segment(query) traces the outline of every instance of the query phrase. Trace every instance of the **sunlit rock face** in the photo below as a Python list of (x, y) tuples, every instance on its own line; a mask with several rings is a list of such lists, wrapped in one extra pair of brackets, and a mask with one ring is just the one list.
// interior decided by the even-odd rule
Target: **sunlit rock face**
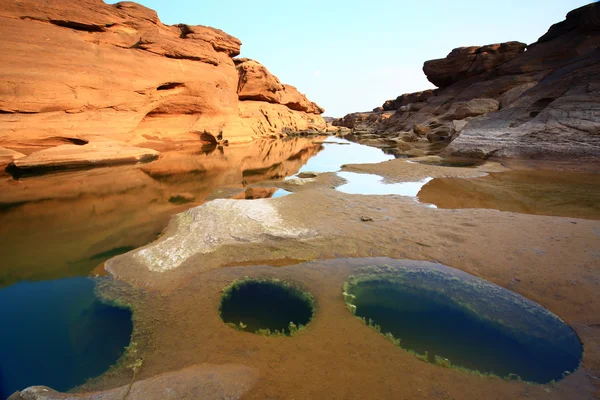
[[(232, 59), (240, 53), (241, 41), (215, 28), (182, 24), (171, 26), (163, 24), (153, 10), (131, 2), (107, 4), (100, 0), (18, 1), (0, 0), (0, 48), (3, 54), (0, 65), (0, 146), (26, 154), (37, 150), (78, 141), (92, 144), (107, 140), (144, 147), (159, 143), (166, 145), (182, 140), (244, 142), (263, 136), (277, 136), (296, 131), (325, 129), (321, 108), (307, 99), (292, 86), (281, 84), (281, 93), (275, 102), (259, 96), (251, 100), (243, 95), (238, 96), (240, 74)], [(262, 77), (249, 73), (242, 76), (250, 89)]]

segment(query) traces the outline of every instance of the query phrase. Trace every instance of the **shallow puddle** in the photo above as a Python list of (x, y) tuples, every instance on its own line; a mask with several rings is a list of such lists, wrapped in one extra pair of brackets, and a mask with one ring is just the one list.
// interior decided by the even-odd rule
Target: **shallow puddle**
[(343, 165), (350, 164), (359, 164), (378, 163), (394, 159), (394, 156), (386, 154), (380, 149), (354, 143), (342, 138), (334, 137), (329, 137), (323, 145), (323, 150), (313, 157), (301, 168), (299, 172), (313, 172), (322, 173), (339, 171)]
[(251, 200), (267, 198), (274, 198), (283, 197), (292, 194), (292, 192), (283, 189), (272, 187), (274, 188), (262, 187), (252, 187), (247, 189), (243, 192), (241, 192), (231, 197), (232, 199), (245, 200)]
[(0, 398), (6, 398), (15, 391), (33, 385), (44, 385), (63, 391), (82, 384), (88, 379), (100, 375), (118, 360), (129, 343), (132, 330), (131, 312), (127, 309), (114, 307), (103, 303), (95, 296), (95, 281), (87, 278), (70, 278), (44, 282), (15, 284), (0, 291), (0, 320), (2, 324), (0, 331)]
[(600, 174), (547, 171), (537, 170), (514, 170), (505, 172), (491, 173), (484, 177), (464, 179), (460, 178), (444, 178), (434, 179), (426, 184), (418, 194), (419, 201), (432, 204), (440, 208), (454, 209), (463, 208), (486, 208), (528, 214), (594, 219), (600, 219)]
[(449, 268), (445, 271), (400, 269), (395, 271), (383, 268), (373, 268), (371, 273), (351, 277), (346, 283), (344, 295), (350, 310), (372, 327), (383, 334), (391, 341), (427, 361), (446, 367), (456, 367), (507, 378), (543, 383), (560, 379), (578, 368), (582, 355), (582, 346), (575, 332), (551, 312), (513, 292), (464, 273), (453, 273)]
[(277, 198), (286, 196), (292, 194), (292, 192), (282, 189), (277, 189), (271, 198)]
[(289, 335), (296, 333), (304, 328), (310, 321), (314, 312), (314, 301), (311, 295), (288, 283), (274, 280), (243, 279), (235, 282), (225, 290), (221, 300), (220, 313), (224, 322), (239, 330), (270, 336)]
[(342, 192), (350, 194), (375, 195), (398, 195), (416, 197), (423, 186), (429, 182), (432, 178), (426, 178), (417, 182), (386, 183), (382, 177), (374, 174), (365, 174), (349, 172), (339, 172), (336, 174), (348, 182), (335, 188)]

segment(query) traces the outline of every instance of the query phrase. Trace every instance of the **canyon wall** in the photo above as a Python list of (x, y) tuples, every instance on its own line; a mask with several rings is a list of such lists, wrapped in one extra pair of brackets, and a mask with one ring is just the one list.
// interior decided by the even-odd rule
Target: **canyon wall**
[(350, 114), (342, 119), (335, 121), (335, 125), (348, 127), (359, 133), (375, 135), (384, 143), (398, 143), (397, 152), (412, 155), (443, 152), (452, 155), (487, 158), (491, 157), (600, 160), (600, 4), (594, 3), (569, 12), (565, 20), (554, 25), (537, 42), (529, 45), (517, 41), (477, 47), (463, 47), (452, 50), (446, 58), (424, 62), (423, 70), (427, 77), (438, 89), (403, 95), (388, 101), (371, 112)]
[[(2, 160), (13, 158), (12, 150), (27, 155), (35, 151), (59, 145), (70, 146), (109, 141), (128, 145), (157, 148), (181, 141), (246, 142), (255, 138), (281, 136), (289, 132), (324, 129), (323, 110), (291, 86), (282, 84), (261, 65), (250, 60), (233, 58), (240, 54), (241, 41), (215, 28), (182, 24), (171, 26), (161, 23), (155, 11), (129, 1), (110, 5), (100, 0), (0, 0), (0, 147)], [(274, 96), (262, 96), (261, 91), (272, 92), (262, 80), (267, 75), (275, 85)], [(251, 73), (249, 65), (263, 74)]]

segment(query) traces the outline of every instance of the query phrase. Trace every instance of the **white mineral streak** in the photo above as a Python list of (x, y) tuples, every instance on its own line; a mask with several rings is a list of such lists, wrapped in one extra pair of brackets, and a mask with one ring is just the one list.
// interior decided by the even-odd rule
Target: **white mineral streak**
[(280, 217), (276, 207), (268, 199), (250, 200), (246, 201), (225, 199), (218, 199), (188, 210), (175, 216), (171, 221), (167, 230), (172, 233), (141, 249), (133, 255), (134, 259), (146, 266), (152, 271), (163, 272), (179, 267), (184, 261), (196, 254), (209, 253), (226, 244), (261, 242), (270, 237), (283, 238), (306, 238), (316, 236), (316, 232), (302, 227), (290, 226)]

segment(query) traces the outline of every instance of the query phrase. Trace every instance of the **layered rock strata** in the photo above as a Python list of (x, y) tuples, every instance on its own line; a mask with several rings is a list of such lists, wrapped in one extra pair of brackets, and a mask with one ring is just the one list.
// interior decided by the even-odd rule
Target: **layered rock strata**
[[(233, 60), (240, 52), (241, 41), (215, 28), (182, 24), (171, 26), (163, 24), (153, 10), (131, 2), (123, 2), (111, 5), (99, 0), (26, 0), (20, 1), (0, 0), (0, 48), (3, 55), (0, 62), (0, 146), (25, 154), (66, 143), (81, 142), (118, 141), (124, 145), (145, 146), (158, 143), (167, 144), (178, 141), (245, 142), (259, 137), (284, 135), (288, 132), (325, 129), (325, 123), (320, 114), (324, 111), (291, 86), (283, 85), (261, 65), (249, 60)], [(250, 64), (263, 72), (278, 85), (272, 98), (261, 94), (262, 90), (270, 93), (269, 82), (263, 82), (265, 76), (248, 72)], [(255, 97), (246, 95), (249, 89), (254, 90)]]

